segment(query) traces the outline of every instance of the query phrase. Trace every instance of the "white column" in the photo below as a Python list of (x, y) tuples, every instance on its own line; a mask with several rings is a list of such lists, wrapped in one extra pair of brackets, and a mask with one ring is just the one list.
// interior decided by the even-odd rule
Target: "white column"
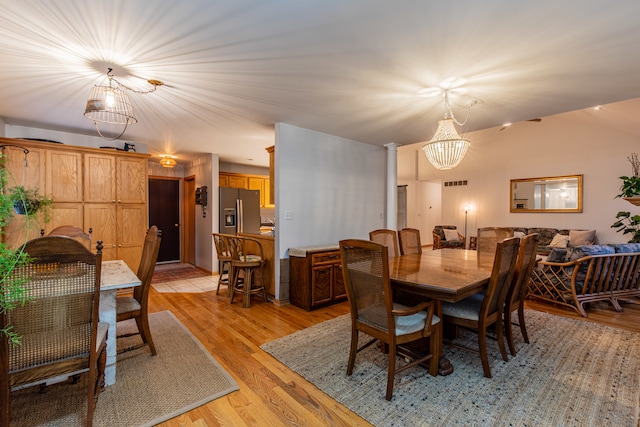
[(389, 143), (384, 145), (387, 149), (387, 195), (386, 218), (386, 228), (388, 229), (397, 230), (397, 147), (400, 145), (396, 143)]

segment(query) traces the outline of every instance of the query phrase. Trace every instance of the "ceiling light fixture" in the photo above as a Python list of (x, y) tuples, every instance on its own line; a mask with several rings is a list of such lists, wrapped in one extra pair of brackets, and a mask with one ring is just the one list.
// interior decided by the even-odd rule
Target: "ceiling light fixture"
[[(456, 120), (451, 109), (448, 96), (449, 90), (444, 88), (445, 108), (445, 115), (444, 119), (438, 121), (438, 127), (433, 137), (427, 144), (422, 147), (428, 160), (439, 170), (447, 170), (456, 167), (463, 159), (470, 145), (470, 141), (461, 137), (455, 128), (454, 123), (464, 127), (469, 117), (469, 113), (464, 122), (461, 123)], [(474, 105), (477, 101), (468, 104), (469, 112), (472, 105)]]
[[(133, 106), (127, 92), (128, 91), (140, 94), (147, 94), (155, 91), (158, 86), (162, 86), (164, 83), (158, 80), (146, 80), (152, 85), (152, 89), (145, 91), (141, 91), (135, 90), (119, 82), (112, 73), (113, 68), (108, 68), (107, 76), (108, 80), (108, 86), (102, 85), (97, 85), (92, 88), (88, 98), (85, 111), (84, 116), (94, 121), (98, 133), (103, 139), (112, 140), (117, 140), (123, 135), (129, 124), (134, 124), (138, 121), (134, 113)], [(99, 128), (99, 123), (105, 123), (119, 125), (125, 125), (122, 131), (116, 138), (108, 138), (103, 135)]]
[(176, 159), (175, 161), (175, 156), (169, 155), (160, 155), (161, 158), (159, 162), (162, 166), (168, 168), (172, 168), (176, 166), (177, 164)]

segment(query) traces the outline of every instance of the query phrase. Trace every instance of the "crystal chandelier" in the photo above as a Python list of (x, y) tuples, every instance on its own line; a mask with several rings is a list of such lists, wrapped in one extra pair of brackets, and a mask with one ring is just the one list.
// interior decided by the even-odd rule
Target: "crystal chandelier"
[[(156, 80), (148, 80), (148, 83), (152, 85), (152, 89), (145, 91), (139, 91), (132, 89), (117, 81), (115, 77), (112, 73), (112, 68), (108, 68), (107, 76), (108, 78), (108, 86), (102, 85), (97, 85), (92, 88), (86, 104), (84, 116), (94, 121), (98, 133), (103, 139), (114, 140), (118, 139), (123, 135), (126, 130), (128, 125), (137, 123), (132, 104), (127, 91), (143, 94), (149, 93), (155, 91), (157, 87), (163, 85), (163, 82)], [(103, 135), (99, 128), (99, 123), (103, 123), (119, 125), (125, 125), (122, 131), (116, 138), (108, 138)]]
[(433, 137), (428, 143), (423, 146), (423, 150), (426, 156), (433, 166), (440, 170), (447, 170), (458, 166), (464, 157), (470, 145), (470, 141), (461, 137), (456, 130), (454, 123), (461, 126), (465, 124), (467, 120), (462, 123), (458, 122), (453, 115), (449, 102), (448, 95), (448, 90), (445, 90), (445, 115), (444, 119), (438, 121), (438, 127)]

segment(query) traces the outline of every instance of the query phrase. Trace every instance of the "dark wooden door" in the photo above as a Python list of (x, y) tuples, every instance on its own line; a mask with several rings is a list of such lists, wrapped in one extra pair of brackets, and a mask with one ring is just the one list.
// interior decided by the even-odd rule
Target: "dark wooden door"
[(149, 221), (150, 225), (155, 225), (162, 231), (161, 242), (158, 258), (158, 262), (180, 261), (180, 180), (176, 179), (163, 179), (149, 178)]

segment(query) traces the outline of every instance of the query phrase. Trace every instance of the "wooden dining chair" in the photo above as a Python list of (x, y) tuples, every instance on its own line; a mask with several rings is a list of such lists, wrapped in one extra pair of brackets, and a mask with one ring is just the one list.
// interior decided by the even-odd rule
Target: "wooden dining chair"
[(122, 338), (140, 334), (142, 340), (142, 344), (121, 350), (120, 353), (142, 347), (147, 344), (153, 356), (157, 354), (150, 330), (148, 320), (148, 300), (152, 278), (154, 273), (161, 242), (161, 231), (154, 225), (147, 232), (143, 246), (143, 249), (137, 273), (137, 277), (141, 280), (141, 285), (134, 287), (132, 291), (132, 295), (119, 295), (116, 299), (116, 322), (119, 322), (131, 319), (135, 319), (137, 326), (138, 332), (126, 334), (117, 335), (117, 338)]
[[(65, 236), (70, 237), (80, 242), (86, 247), (90, 250), (92, 250), (91, 244), (92, 238), (92, 228), (89, 229), (88, 233), (85, 233), (81, 228), (71, 225), (63, 225), (55, 228), (48, 233), (49, 236)], [(44, 230), (40, 233), (43, 234)]]
[(537, 252), (539, 240), (539, 234), (530, 234), (521, 239), (516, 265), (512, 281), (506, 296), (504, 308), (504, 318), (505, 334), (511, 355), (515, 356), (516, 354), (511, 317), (511, 313), (517, 310), (519, 326), (525, 343), (529, 343), (524, 314), (524, 303), (530, 278), (537, 261)]
[(479, 253), (491, 255), (495, 253), (497, 244), (505, 239), (513, 237), (513, 229), (506, 227), (482, 227), (477, 229), (477, 249)]
[(459, 346), (454, 342), (449, 343), (455, 346), (475, 352), (479, 352), (485, 377), (491, 378), (491, 374), (487, 350), (487, 328), (495, 323), (499, 348), (504, 361), (509, 360), (505, 348), (502, 320), (506, 295), (514, 274), (520, 238), (509, 238), (497, 244), (491, 276), (486, 291), (482, 293), (475, 294), (455, 303), (442, 302), (442, 309), (445, 331), (455, 336), (455, 330), (458, 326), (475, 331), (478, 335), (478, 344), (479, 350)]
[(233, 303), (234, 296), (238, 293), (242, 295), (243, 299), (243, 308), (249, 308), (252, 295), (262, 294), (263, 299), (266, 303), (267, 299), (264, 272), (267, 261), (264, 255), (263, 247), (259, 240), (249, 237), (229, 236), (228, 240), (232, 258), (231, 263), (232, 278), (230, 282), (231, 290), (231, 296), (230, 303)]
[(15, 307), (0, 314), (3, 331), (7, 328), (19, 336), (20, 344), (10, 343), (6, 333), (0, 333), (0, 358), (2, 365), (0, 373), (0, 425), (9, 427), (11, 390), (38, 385), (42, 386), (68, 376), (75, 380), (78, 375), (86, 373), (86, 425), (92, 425), (94, 411), (100, 391), (104, 386), (104, 372), (106, 361), (106, 339), (109, 323), (98, 322), (102, 249), (102, 241), (98, 242), (96, 255), (92, 253), (79, 242), (67, 237), (57, 236), (45, 236), (28, 241), (22, 248), (32, 260), (25, 265), (16, 267), (7, 277), (3, 277), (3, 298), (8, 302), (14, 297), (6, 284), (19, 282), (26, 291), (27, 304), (17, 303)]
[(219, 270), (218, 285), (216, 290), (216, 294), (218, 296), (221, 284), (227, 286), (227, 297), (231, 297), (232, 293), (229, 285), (232, 274), (231, 272), (232, 256), (229, 239), (234, 236), (218, 233), (213, 233), (214, 247), (215, 245), (218, 260), (220, 264)]
[(389, 257), (395, 257), (400, 255), (398, 241), (397, 233), (395, 230), (387, 229), (378, 229), (370, 232), (369, 237), (371, 241), (382, 244), (390, 248), (388, 253)]
[[(441, 338), (440, 320), (435, 314), (436, 301), (423, 302), (411, 307), (394, 302), (390, 283), (388, 246), (370, 241), (350, 239), (340, 241), (341, 256), (344, 279), (351, 310), (351, 343), (347, 371), (347, 375), (351, 375), (355, 364), (356, 354), (379, 340), (387, 345), (389, 350), (386, 395), (386, 400), (392, 399), (395, 374), (425, 362), (429, 361), (429, 373), (435, 377), (438, 373), (438, 360)], [(397, 356), (410, 357), (398, 346), (423, 339), (428, 338), (430, 353), (413, 360), (400, 368), (397, 367)], [(358, 348), (359, 332), (363, 332), (373, 338)]]
[(399, 243), (400, 249), (400, 255), (415, 254), (422, 254), (422, 249), (420, 235), (420, 230), (412, 228), (404, 228), (398, 232)]

